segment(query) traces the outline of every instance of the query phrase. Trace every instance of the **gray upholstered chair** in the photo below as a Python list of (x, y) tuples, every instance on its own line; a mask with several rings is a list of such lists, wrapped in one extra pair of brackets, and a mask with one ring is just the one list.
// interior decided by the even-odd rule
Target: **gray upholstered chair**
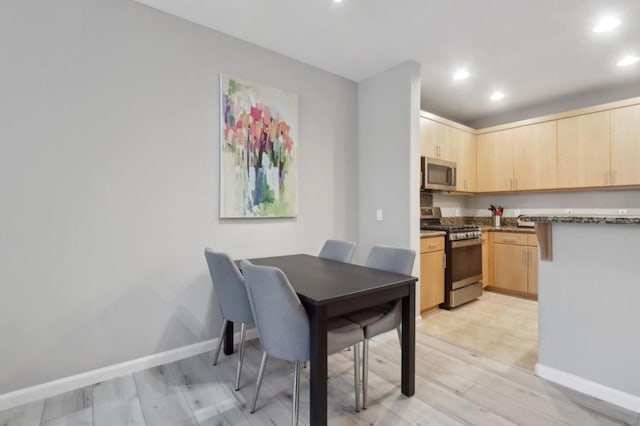
[[(366, 309), (347, 315), (347, 319), (360, 325), (364, 330), (365, 338), (363, 346), (363, 408), (367, 408), (368, 366), (368, 340), (383, 333), (396, 329), (400, 338), (401, 306), (401, 299), (394, 302)], [(364, 266), (411, 276), (416, 254), (413, 250), (401, 248), (390, 247), (377, 245), (372, 248)]]
[[(310, 359), (310, 326), (308, 316), (296, 293), (282, 270), (274, 267), (256, 266), (247, 261), (242, 261), (241, 267), (260, 340), (264, 350), (260, 366), (254, 395), (251, 406), (251, 413), (255, 412), (256, 403), (262, 382), (268, 356), (294, 362), (293, 407), (292, 425), (298, 424), (300, 364)], [(356, 402), (356, 411), (360, 410), (359, 343), (365, 338), (361, 326), (344, 319), (330, 320), (328, 327), (327, 346), (328, 355), (350, 346), (354, 346), (354, 386)]]
[(235, 390), (239, 389), (241, 373), (243, 362), (247, 324), (254, 322), (243, 277), (233, 261), (227, 254), (216, 252), (206, 247), (205, 254), (218, 303), (223, 316), (223, 321), (218, 343), (214, 358), (213, 365), (217, 364), (218, 358), (224, 338), (225, 329), (229, 321), (241, 323), (241, 337), (235, 386)]
[(348, 241), (336, 240), (329, 239), (325, 243), (322, 248), (319, 254), (319, 257), (338, 261), (346, 263), (350, 263), (353, 257), (355, 251), (356, 243)]

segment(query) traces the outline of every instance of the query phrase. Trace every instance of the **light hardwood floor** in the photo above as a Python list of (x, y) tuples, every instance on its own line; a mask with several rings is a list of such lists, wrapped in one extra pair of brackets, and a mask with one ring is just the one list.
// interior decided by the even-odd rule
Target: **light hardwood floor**
[(538, 349), (538, 305), (536, 301), (485, 291), (480, 299), (451, 310), (437, 310), (428, 312), (423, 316), (424, 320), (417, 325), (419, 330), (454, 344), (524, 368), (533, 371), (537, 361)]
[[(416, 395), (409, 399), (400, 393), (400, 350), (395, 331), (372, 340), (370, 349), (369, 408), (355, 414), (352, 381), (352, 351), (344, 351), (329, 357), (329, 422), (333, 425), (514, 425), (612, 425), (617, 424), (640, 425), (638, 414), (552, 384), (538, 378), (529, 371), (486, 357), (418, 331), (416, 335)], [(8, 410), (0, 413), (0, 425), (93, 425), (97, 426), (134, 425), (288, 425), (291, 418), (292, 365), (273, 359), (269, 360), (256, 413), (250, 414), (248, 409), (259, 364), (261, 350), (258, 340), (248, 344), (240, 392), (233, 392), (237, 355), (222, 358), (216, 368), (211, 365), (211, 354), (205, 354), (118, 378)], [(302, 378), (300, 424), (309, 424), (308, 369), (304, 369)]]

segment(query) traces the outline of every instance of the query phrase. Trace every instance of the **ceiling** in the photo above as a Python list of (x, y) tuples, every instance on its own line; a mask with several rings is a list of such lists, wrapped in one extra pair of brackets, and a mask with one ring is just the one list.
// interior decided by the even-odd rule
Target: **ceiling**
[[(567, 96), (637, 83), (640, 89), (640, 63), (625, 68), (616, 66), (617, 61), (625, 54), (640, 55), (640, 1), (636, 0), (383, 0), (342, 0), (341, 4), (330, 0), (236, 0), (230, 1), (194, 0), (136, 0), (142, 3), (233, 36), (355, 81), (360, 81), (409, 59), (421, 63), (421, 108), (464, 123), (537, 105)], [(602, 15), (614, 15), (623, 20), (619, 27), (608, 33), (594, 33), (592, 29)], [(459, 67), (466, 67), (472, 75), (465, 81), (453, 81), (452, 74)], [(500, 101), (488, 100), (493, 90), (502, 90), (506, 96)]]

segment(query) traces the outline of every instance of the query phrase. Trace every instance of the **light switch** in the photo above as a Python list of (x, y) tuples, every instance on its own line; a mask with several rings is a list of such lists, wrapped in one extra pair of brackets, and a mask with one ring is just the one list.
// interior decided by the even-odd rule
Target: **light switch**
[(383, 213), (382, 209), (377, 209), (376, 212), (376, 220), (378, 221), (382, 221), (383, 219)]

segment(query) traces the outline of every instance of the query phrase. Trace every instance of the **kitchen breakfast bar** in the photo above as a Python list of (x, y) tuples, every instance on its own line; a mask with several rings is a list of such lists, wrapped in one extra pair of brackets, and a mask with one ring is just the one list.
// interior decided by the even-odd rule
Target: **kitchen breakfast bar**
[(536, 372), (541, 377), (635, 411), (640, 411), (640, 341), (638, 329), (640, 322), (640, 216), (527, 216), (522, 219), (535, 222), (540, 248), (539, 279), (539, 354)]

